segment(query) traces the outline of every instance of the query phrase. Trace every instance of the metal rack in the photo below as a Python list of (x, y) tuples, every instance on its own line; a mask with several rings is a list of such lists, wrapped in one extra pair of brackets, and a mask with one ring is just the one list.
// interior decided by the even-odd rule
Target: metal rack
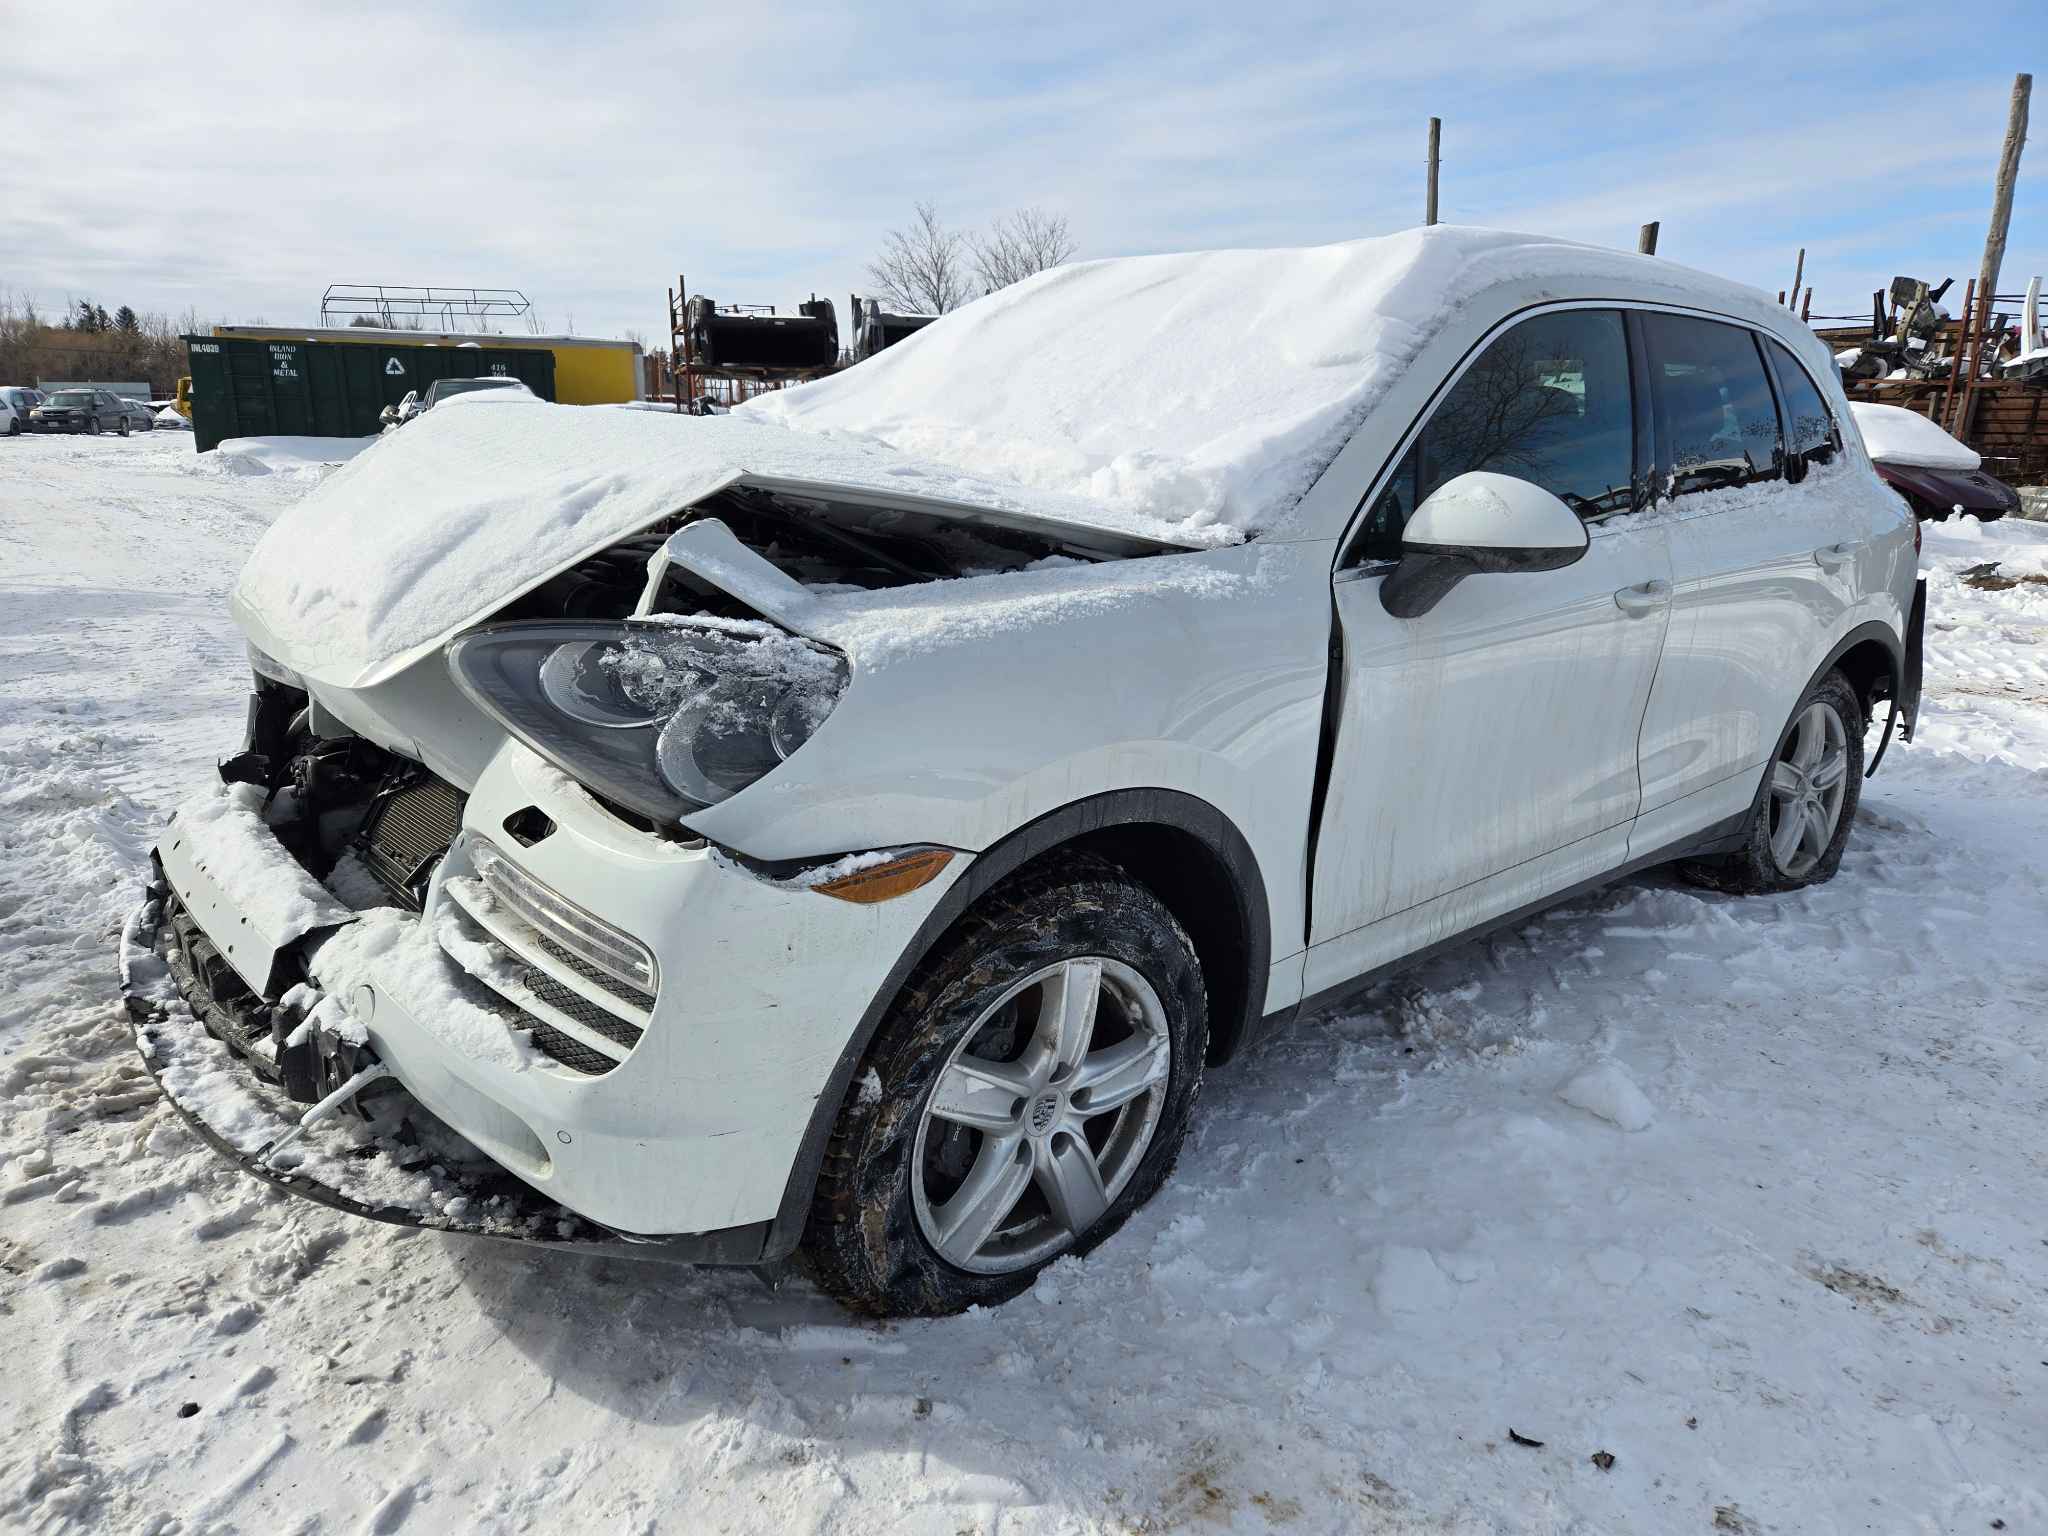
[(528, 333), (538, 334), (539, 326), (528, 297), (518, 289), (342, 283), (328, 285), (321, 302), (321, 326), (346, 326), (360, 316), (370, 316), (381, 328), (422, 330), (431, 328), (450, 333), (489, 329), (487, 322), (519, 321)]

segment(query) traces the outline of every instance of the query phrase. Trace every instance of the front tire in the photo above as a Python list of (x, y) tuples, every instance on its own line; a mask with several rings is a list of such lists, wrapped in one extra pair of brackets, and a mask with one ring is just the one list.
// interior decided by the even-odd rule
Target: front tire
[(100, 435), (101, 427), (98, 417), (87, 417), (82, 430), (89, 435)]
[(801, 1251), (819, 1286), (856, 1311), (881, 1316), (940, 1315), (1010, 1299), (1060, 1256), (1086, 1253), (1110, 1235), (1163, 1184), (1177, 1159), (1201, 1081), (1207, 1030), (1205, 985), (1192, 941), (1157, 896), (1105, 861), (1079, 856), (1000, 888), (958, 924), (915, 971), (870, 1045), (833, 1130)]
[(1696, 884), (1744, 894), (1789, 891), (1828, 881), (1837, 871), (1860, 798), (1863, 773), (1864, 713), (1861, 698), (1844, 673), (1832, 669), (1801, 698), (1764, 774), (1744, 830), (1743, 847), (1725, 858), (1684, 864), (1681, 871)]

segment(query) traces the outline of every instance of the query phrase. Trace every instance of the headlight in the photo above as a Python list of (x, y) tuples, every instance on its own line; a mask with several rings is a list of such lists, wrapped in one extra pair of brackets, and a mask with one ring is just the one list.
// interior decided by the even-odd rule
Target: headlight
[(305, 684), (300, 674), (263, 652), (251, 642), (246, 646), (249, 661), (253, 671), (260, 676), (295, 689), (304, 690)]
[(448, 648), (449, 666), (458, 686), (518, 738), (601, 795), (664, 823), (717, 803), (753, 783), (799, 749), (831, 713), (848, 680), (842, 656), (759, 621), (695, 620), (516, 624), (478, 631), (457, 639)]

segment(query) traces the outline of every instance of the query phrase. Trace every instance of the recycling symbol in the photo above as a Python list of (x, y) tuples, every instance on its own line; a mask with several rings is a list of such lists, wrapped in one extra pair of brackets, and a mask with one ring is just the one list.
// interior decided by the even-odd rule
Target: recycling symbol
[(399, 358), (394, 355), (387, 360), (384, 371), (387, 376), (402, 377), (406, 371), (404, 365)]

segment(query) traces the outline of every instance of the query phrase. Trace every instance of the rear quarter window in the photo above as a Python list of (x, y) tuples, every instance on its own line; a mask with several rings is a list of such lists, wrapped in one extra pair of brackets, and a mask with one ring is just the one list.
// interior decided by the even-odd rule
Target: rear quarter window
[(1785, 427), (1788, 474), (1798, 479), (1809, 465), (1831, 461), (1840, 450), (1841, 441), (1838, 427), (1824, 399), (1808, 373), (1788, 349), (1775, 340), (1765, 340), (1777, 380)]

